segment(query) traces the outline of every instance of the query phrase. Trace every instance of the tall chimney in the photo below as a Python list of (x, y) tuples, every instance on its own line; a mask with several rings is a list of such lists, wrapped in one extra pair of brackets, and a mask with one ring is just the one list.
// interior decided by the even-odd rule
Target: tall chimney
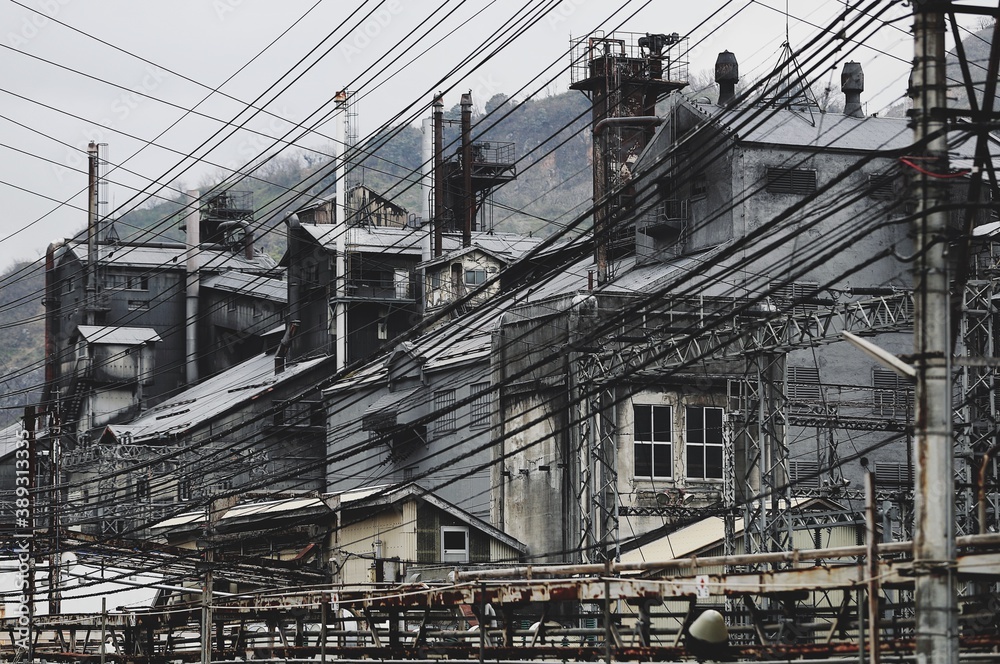
[(715, 79), (719, 86), (719, 93), (718, 106), (724, 106), (731, 104), (735, 98), (735, 86), (739, 79), (738, 63), (734, 54), (727, 50), (718, 54), (717, 60), (715, 66)]
[(861, 64), (854, 61), (845, 63), (842, 71), (841, 80), (841, 88), (845, 95), (845, 100), (844, 115), (859, 118), (864, 116), (860, 96), (864, 89), (864, 75)]
[(91, 141), (88, 145), (88, 222), (87, 229), (88, 251), (88, 262), (85, 289), (85, 324), (90, 325), (96, 325), (96, 315), (98, 288), (97, 280), (98, 270), (98, 238), (99, 228), (98, 194), (99, 166), (98, 145)]
[(199, 212), (200, 192), (196, 190), (187, 191), (189, 209), (185, 216), (186, 260), (186, 311), (185, 334), (185, 381), (188, 386), (196, 384), (199, 380), (198, 365), (198, 343), (197, 326), (199, 315), (200, 279), (200, 216)]
[(471, 247), (471, 235), (474, 225), (475, 213), (475, 198), (472, 186), (472, 155), (471, 132), (472, 98), (471, 92), (461, 95), (462, 166), (463, 171), (464, 207), (463, 247)]
[(433, 170), (434, 178), (434, 202), (433, 211), (434, 215), (433, 224), (434, 239), (433, 246), (433, 257), (440, 257), (443, 253), (443, 234), (445, 180), (443, 166), (443, 99), (440, 91), (433, 102), (434, 164)]

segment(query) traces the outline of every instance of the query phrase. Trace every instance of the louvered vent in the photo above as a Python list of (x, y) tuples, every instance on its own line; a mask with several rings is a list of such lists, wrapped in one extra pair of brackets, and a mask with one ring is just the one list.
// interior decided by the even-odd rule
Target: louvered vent
[(899, 487), (912, 486), (914, 481), (913, 476), (912, 469), (906, 464), (898, 462), (881, 462), (875, 464), (876, 485), (879, 487)]
[(887, 174), (868, 174), (868, 195), (873, 198), (880, 199), (892, 199), (894, 196), (894, 181), (892, 176)]
[(792, 401), (818, 403), (821, 399), (819, 372), (817, 367), (787, 367), (788, 398)]
[(771, 193), (794, 194), (804, 195), (816, 192), (817, 180), (817, 171), (810, 169), (800, 169), (776, 167), (768, 167), (766, 190)]
[(802, 461), (789, 461), (789, 471), (792, 489), (820, 489), (819, 464), (816, 462)]

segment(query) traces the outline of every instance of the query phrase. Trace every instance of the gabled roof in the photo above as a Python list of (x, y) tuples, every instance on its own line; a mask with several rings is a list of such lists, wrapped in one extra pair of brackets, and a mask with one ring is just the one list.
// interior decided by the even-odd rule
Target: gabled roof
[(493, 258), (504, 265), (508, 264), (515, 258), (510, 254), (503, 254), (481, 246), (474, 242), (469, 247), (463, 247), (453, 251), (444, 253), (442, 256), (420, 263), (418, 267), (426, 268), (449, 262), (462, 257), (468, 254), (478, 252), (483, 253)]
[(91, 344), (97, 344), (135, 346), (162, 341), (155, 329), (141, 327), (98, 326), (79, 325), (76, 330), (84, 340)]
[(201, 383), (179, 393), (168, 401), (145, 412), (130, 422), (108, 425), (104, 434), (119, 437), (129, 434), (134, 441), (184, 433), (230, 410), (250, 402), (279, 385), (295, 379), (298, 375), (322, 362), (327, 358), (319, 358), (288, 365), (282, 373), (275, 375), (274, 370), (274, 355), (265, 353), (254, 357)]
[[(468, 512), (442, 499), (415, 483), (397, 485), (380, 485), (314, 496), (255, 502), (240, 503), (223, 512), (219, 517), (216, 528), (219, 532), (238, 531), (240, 526), (250, 527), (271, 519), (307, 520), (311, 518), (321, 519), (337, 511), (358, 510), (374, 514), (372, 508), (396, 504), (411, 499), (421, 500), (441, 510), (521, 553), (528, 551), (526, 545)], [(172, 531), (175, 535), (200, 530), (206, 519), (206, 510), (198, 510), (167, 519), (153, 526), (154, 531)]]
[[(427, 229), (384, 227), (349, 226), (345, 240), (347, 251), (374, 253), (383, 253), (420, 256), (424, 245), (429, 241)], [(520, 257), (542, 242), (544, 238), (537, 238), (511, 233), (476, 232), (472, 234), (472, 243), (480, 249), (509, 260)], [(340, 226), (336, 224), (304, 224), (300, 227), (328, 251), (334, 251)], [(462, 240), (460, 235), (450, 233), (443, 235), (443, 250), (446, 254), (462, 249)]]
[(283, 303), (287, 302), (287, 282), (259, 275), (230, 270), (222, 273), (205, 277), (200, 281), (203, 287), (229, 292), (256, 296), (264, 299)]

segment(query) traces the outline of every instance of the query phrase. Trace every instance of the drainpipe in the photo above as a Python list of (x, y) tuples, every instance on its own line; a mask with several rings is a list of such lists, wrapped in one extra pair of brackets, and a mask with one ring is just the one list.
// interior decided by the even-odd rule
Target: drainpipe
[(184, 223), (186, 243), (186, 306), (185, 339), (185, 368), (186, 384), (190, 386), (198, 383), (198, 341), (197, 328), (199, 309), (200, 283), (200, 229), (199, 206), (200, 191), (192, 190), (185, 193), (191, 199)]
[(285, 370), (287, 354), (291, 345), (291, 341), (295, 334), (299, 324), (299, 320), (292, 320), (288, 325), (275, 354), (274, 367), (275, 376), (281, 373)]

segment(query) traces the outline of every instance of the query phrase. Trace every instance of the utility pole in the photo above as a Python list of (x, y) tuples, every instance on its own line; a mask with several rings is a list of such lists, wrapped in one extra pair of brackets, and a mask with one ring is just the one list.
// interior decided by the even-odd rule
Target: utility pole
[(343, 370), (347, 363), (346, 303), (344, 299), (346, 294), (347, 270), (346, 250), (347, 218), (347, 133), (348, 91), (340, 91), (335, 94), (335, 105), (338, 116), (335, 141), (338, 145), (337, 165), (335, 171), (336, 175), (335, 238), (335, 293), (334, 316), (335, 338), (335, 366), (337, 371)]
[(915, 55), (912, 78), (914, 140), (923, 168), (913, 179), (916, 199), (915, 231), (916, 255), (914, 281), (915, 320), (914, 345), (916, 376), (916, 468), (914, 562), (916, 625), (915, 653), (918, 664), (953, 664), (958, 661), (957, 606), (955, 583), (955, 545), (952, 423), (949, 330), (950, 297), (946, 250), (948, 216), (944, 208), (947, 198), (946, 180), (933, 176), (949, 173), (946, 130), (945, 37), (944, 10), (952, 4), (935, 0), (914, 0)]

